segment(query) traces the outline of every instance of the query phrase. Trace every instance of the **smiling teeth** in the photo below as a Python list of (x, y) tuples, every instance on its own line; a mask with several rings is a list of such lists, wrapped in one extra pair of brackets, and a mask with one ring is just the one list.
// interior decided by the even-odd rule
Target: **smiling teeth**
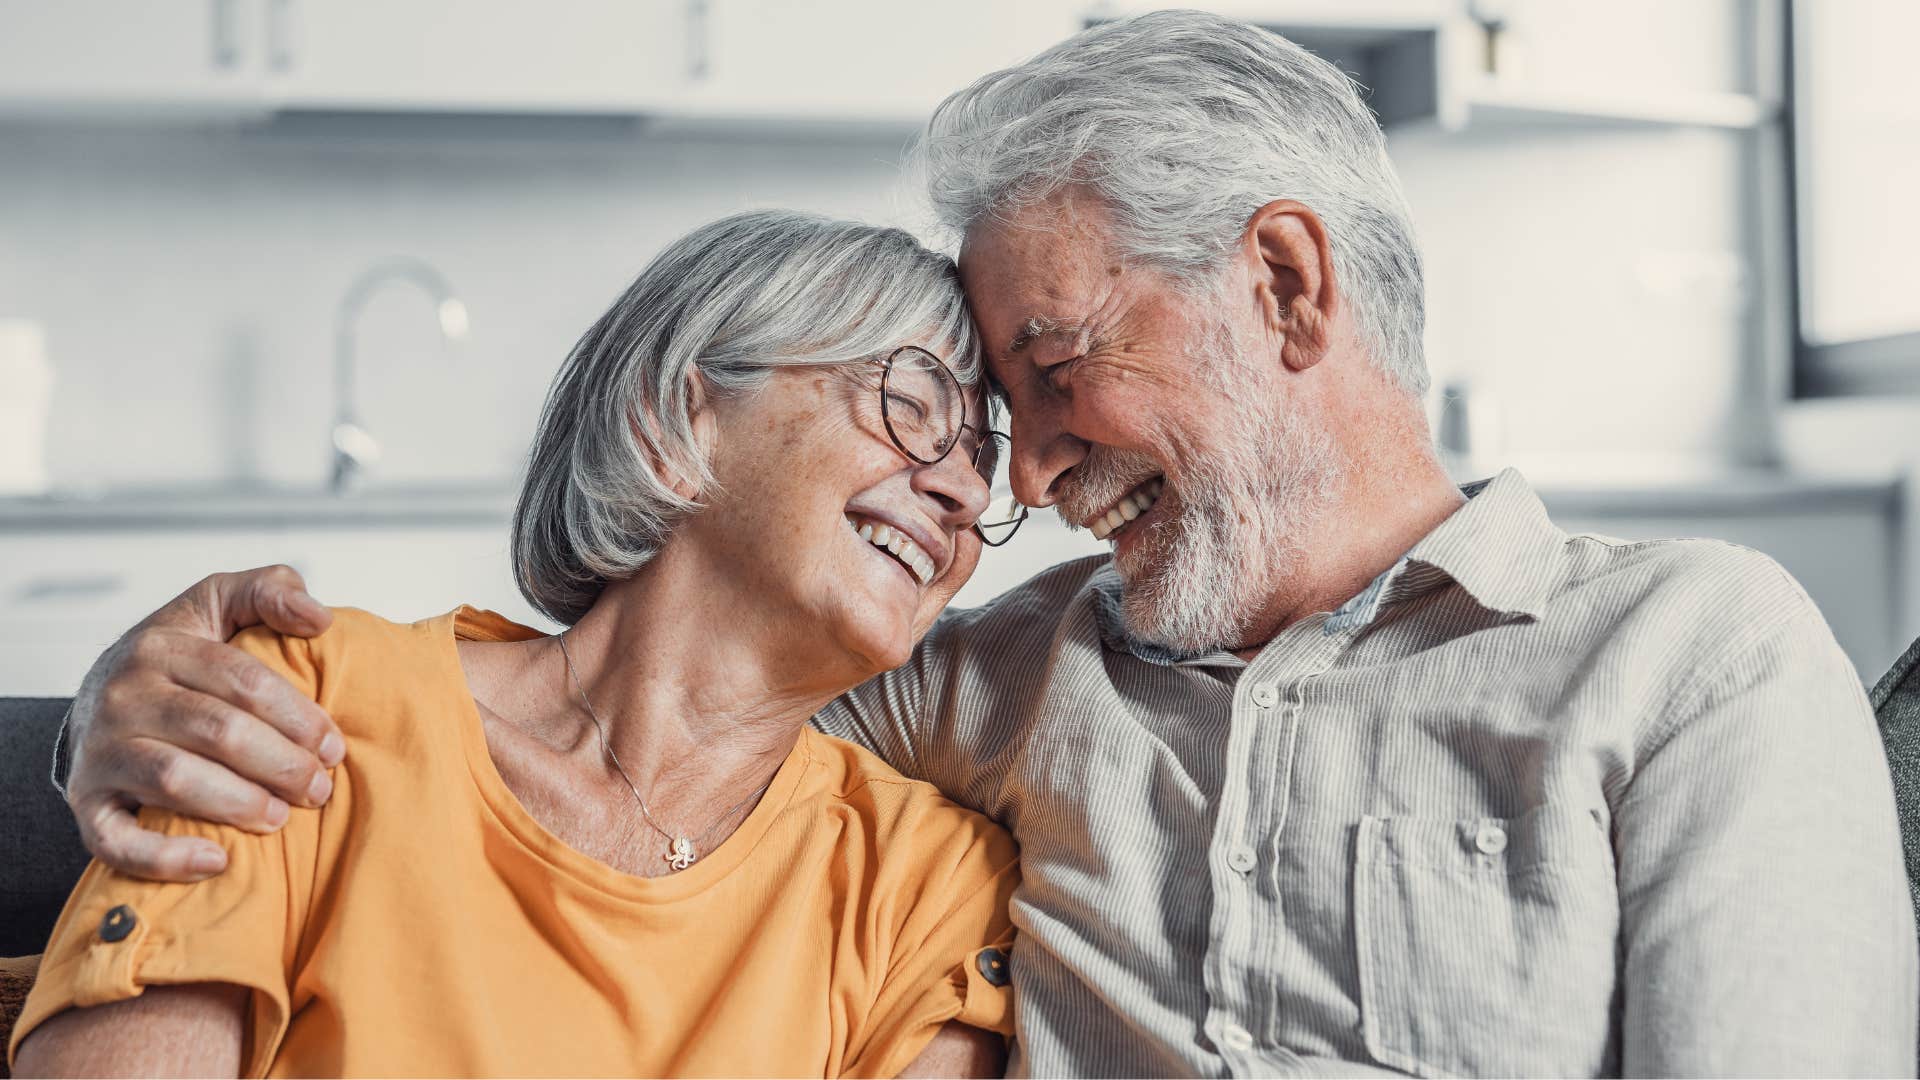
[(1157, 501), (1164, 487), (1164, 478), (1154, 478), (1123, 498), (1103, 515), (1090, 520), (1087, 525), (1096, 540), (1104, 540), (1121, 527), (1147, 512)]
[(884, 524), (876, 525), (870, 522), (859, 524), (856, 529), (853, 519), (848, 519), (849, 526), (854, 529), (860, 539), (888, 552), (909, 568), (921, 585), (925, 586), (934, 575), (934, 561), (904, 534)]

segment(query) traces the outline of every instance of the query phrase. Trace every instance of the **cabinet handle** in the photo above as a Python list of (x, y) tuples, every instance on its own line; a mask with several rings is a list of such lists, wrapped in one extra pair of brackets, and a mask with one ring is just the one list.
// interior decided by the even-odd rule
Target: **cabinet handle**
[(293, 0), (269, 0), (268, 17), (268, 47), (269, 63), (273, 71), (284, 72), (290, 71), (295, 63), (293, 13)]
[(211, 0), (211, 51), (213, 64), (217, 69), (232, 70), (239, 61), (238, 0)]
[(105, 596), (124, 591), (127, 583), (124, 576), (116, 574), (99, 574), (97, 575), (45, 576), (32, 579), (22, 584), (15, 595), (19, 600), (31, 602), (60, 601)]
[(709, 0), (687, 0), (687, 18), (689, 57), (688, 75), (694, 82), (705, 81), (711, 74), (711, 6)]

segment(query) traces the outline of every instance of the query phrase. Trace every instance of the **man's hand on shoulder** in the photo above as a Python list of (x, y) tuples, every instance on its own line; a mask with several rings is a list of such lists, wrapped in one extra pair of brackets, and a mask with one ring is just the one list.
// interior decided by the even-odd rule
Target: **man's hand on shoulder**
[(328, 628), (331, 614), (307, 593), (301, 576), (287, 566), (275, 566), (207, 577), (134, 627), (95, 662), (77, 692), (69, 719), (72, 762), (66, 793), (88, 850), (111, 867), (136, 876), (175, 881), (199, 880), (225, 870), (226, 852), (201, 838), (161, 836), (138, 826), (137, 808), (153, 806), (258, 832), (273, 832), (286, 822), (290, 805), (318, 806), (332, 793), (327, 769), (344, 758), (344, 741), (325, 711), (255, 659), (225, 643), (238, 630), (261, 624), (287, 636), (314, 637)]

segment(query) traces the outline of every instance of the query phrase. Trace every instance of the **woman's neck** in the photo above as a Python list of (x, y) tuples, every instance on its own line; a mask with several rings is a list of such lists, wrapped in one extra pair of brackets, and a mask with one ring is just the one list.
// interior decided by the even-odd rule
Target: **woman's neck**
[(544, 711), (552, 740), (585, 762), (601, 754), (596, 721), (622, 772), (662, 828), (691, 835), (703, 830), (728, 809), (769, 781), (793, 748), (810, 716), (860, 677), (845, 656), (810, 655), (827, 644), (818, 634), (782, 633), (782, 618), (752, 610), (752, 600), (716, 582), (712, 569), (662, 557), (634, 577), (609, 588), (566, 635), (564, 653), (555, 639), (531, 643), (525, 658), (527, 682), (561, 691), (548, 697), (559, 707)]

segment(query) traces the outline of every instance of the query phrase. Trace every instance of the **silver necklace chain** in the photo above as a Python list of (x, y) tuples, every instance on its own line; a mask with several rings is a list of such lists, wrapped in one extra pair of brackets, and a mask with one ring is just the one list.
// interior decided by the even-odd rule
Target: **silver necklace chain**
[[(672, 871), (685, 870), (701, 856), (695, 845), (695, 837), (683, 834), (677, 835), (659, 824), (611, 746), (604, 726), (597, 715), (578, 675), (566, 644), (566, 630), (557, 637), (571, 681), (585, 711), (598, 733), (604, 754), (630, 791), (647, 823), (670, 843), (664, 858)], [(768, 781), (720, 814), (699, 837), (703, 840), (743, 807), (761, 796), (771, 784), (773, 778), (769, 777)]]

